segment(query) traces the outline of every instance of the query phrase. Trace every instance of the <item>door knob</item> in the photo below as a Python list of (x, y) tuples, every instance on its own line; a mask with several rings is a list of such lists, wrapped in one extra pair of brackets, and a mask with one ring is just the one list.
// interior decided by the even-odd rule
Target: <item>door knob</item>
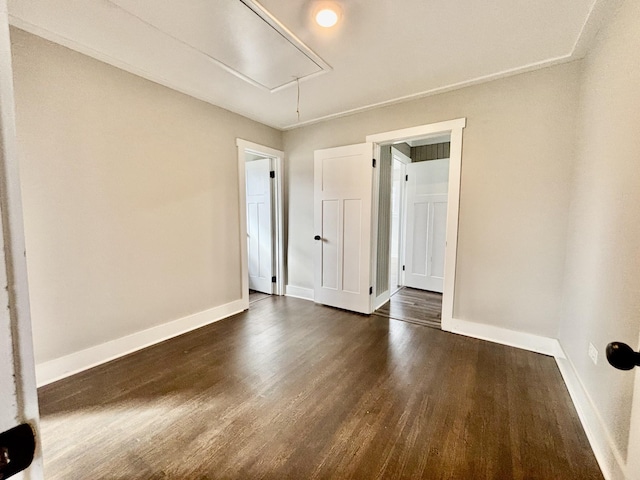
[(606, 350), (606, 356), (609, 363), (614, 367), (621, 370), (631, 370), (636, 366), (640, 366), (640, 353), (636, 352), (627, 344), (620, 342), (612, 342), (607, 345)]
[(22, 424), (0, 434), (0, 479), (6, 479), (29, 467), (34, 457), (35, 447), (35, 439), (34, 432), (29, 424)]
[(314, 240), (321, 240), (321, 236), (319, 235), (315, 235), (314, 238)]

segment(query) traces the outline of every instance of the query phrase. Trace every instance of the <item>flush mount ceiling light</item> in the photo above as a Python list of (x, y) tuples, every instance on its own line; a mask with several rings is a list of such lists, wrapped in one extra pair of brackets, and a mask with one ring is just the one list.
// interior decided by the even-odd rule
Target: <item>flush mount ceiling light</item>
[(333, 27), (339, 21), (341, 14), (341, 10), (339, 6), (335, 3), (331, 2), (323, 2), (316, 7), (314, 15), (314, 18), (317, 24), (322, 27), (327, 28)]

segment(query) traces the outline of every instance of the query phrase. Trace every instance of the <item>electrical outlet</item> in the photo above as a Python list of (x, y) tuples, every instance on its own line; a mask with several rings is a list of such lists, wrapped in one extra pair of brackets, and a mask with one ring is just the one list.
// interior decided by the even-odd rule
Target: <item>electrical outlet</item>
[(598, 359), (598, 351), (595, 346), (591, 343), (589, 343), (589, 345), (588, 354), (591, 359), (595, 365), (597, 365)]

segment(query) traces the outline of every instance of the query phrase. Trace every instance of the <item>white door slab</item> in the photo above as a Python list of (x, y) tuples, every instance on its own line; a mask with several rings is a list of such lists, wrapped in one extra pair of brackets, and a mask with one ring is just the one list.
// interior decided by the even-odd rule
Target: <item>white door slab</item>
[(362, 313), (371, 313), (370, 289), (371, 283), (372, 201), (373, 170), (372, 165), (373, 147), (371, 143), (359, 144), (315, 151), (314, 188), (314, 223), (315, 231), (314, 294), (315, 302)]
[(271, 294), (273, 286), (272, 282), (273, 262), (271, 189), (272, 179), (270, 178), (271, 162), (269, 158), (247, 162), (245, 167), (246, 177), (247, 215), (248, 266), (249, 280), (249, 288), (261, 292)]
[(29, 467), (10, 478), (37, 480), (43, 478), (39, 433), (39, 419), (28, 291), (21, 195), (16, 148), (14, 98), (8, 18), (6, 0), (0, 0), (0, 189), (3, 193), (0, 203), (0, 286), (0, 369), (0, 433), (27, 423), (36, 436), (36, 447), (34, 460)]
[(405, 285), (410, 287), (443, 293), (445, 249), (446, 243), (447, 199), (449, 160), (443, 159), (420, 162), (415, 162), (407, 165), (408, 184), (407, 189), (407, 213), (405, 255)]
[(403, 240), (403, 231), (402, 233), (405, 187), (406, 165), (394, 155), (392, 167), (391, 215), (390, 264), (390, 278), (389, 283), (391, 296), (397, 292), (403, 283), (401, 257), (401, 247)]

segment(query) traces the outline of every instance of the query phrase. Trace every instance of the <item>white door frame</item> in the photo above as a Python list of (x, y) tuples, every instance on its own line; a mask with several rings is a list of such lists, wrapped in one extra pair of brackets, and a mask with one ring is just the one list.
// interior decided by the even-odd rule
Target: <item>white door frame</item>
[[(453, 318), (454, 293), (457, 256), (458, 226), (460, 191), (460, 184), (463, 130), (466, 125), (466, 117), (452, 120), (370, 135), (366, 136), (366, 141), (375, 143), (375, 154), (379, 159), (380, 145), (398, 143), (439, 134), (450, 134), (451, 138), (448, 190), (448, 201), (445, 254), (443, 302), (442, 307), (442, 323), (450, 322)], [(376, 277), (375, 273), (376, 269), (377, 255), (372, 255), (373, 263), (372, 279), (375, 283)], [(377, 218), (374, 217), (375, 231), (377, 231)], [(372, 242), (377, 243), (377, 236), (374, 234)], [(374, 189), (378, 189), (380, 185), (374, 184)], [(374, 306), (372, 297), (372, 311)]]
[(284, 152), (242, 139), (237, 138), (236, 143), (238, 151), (239, 210), (240, 220), (241, 273), (242, 277), (242, 301), (244, 310), (249, 308), (249, 290), (248, 267), (246, 203), (245, 153), (274, 158), (275, 183), (273, 203), (274, 218), (272, 219), (275, 226), (275, 231), (273, 240), (274, 250), (274, 273), (276, 280), (273, 295), (284, 295), (284, 229), (283, 192)]

